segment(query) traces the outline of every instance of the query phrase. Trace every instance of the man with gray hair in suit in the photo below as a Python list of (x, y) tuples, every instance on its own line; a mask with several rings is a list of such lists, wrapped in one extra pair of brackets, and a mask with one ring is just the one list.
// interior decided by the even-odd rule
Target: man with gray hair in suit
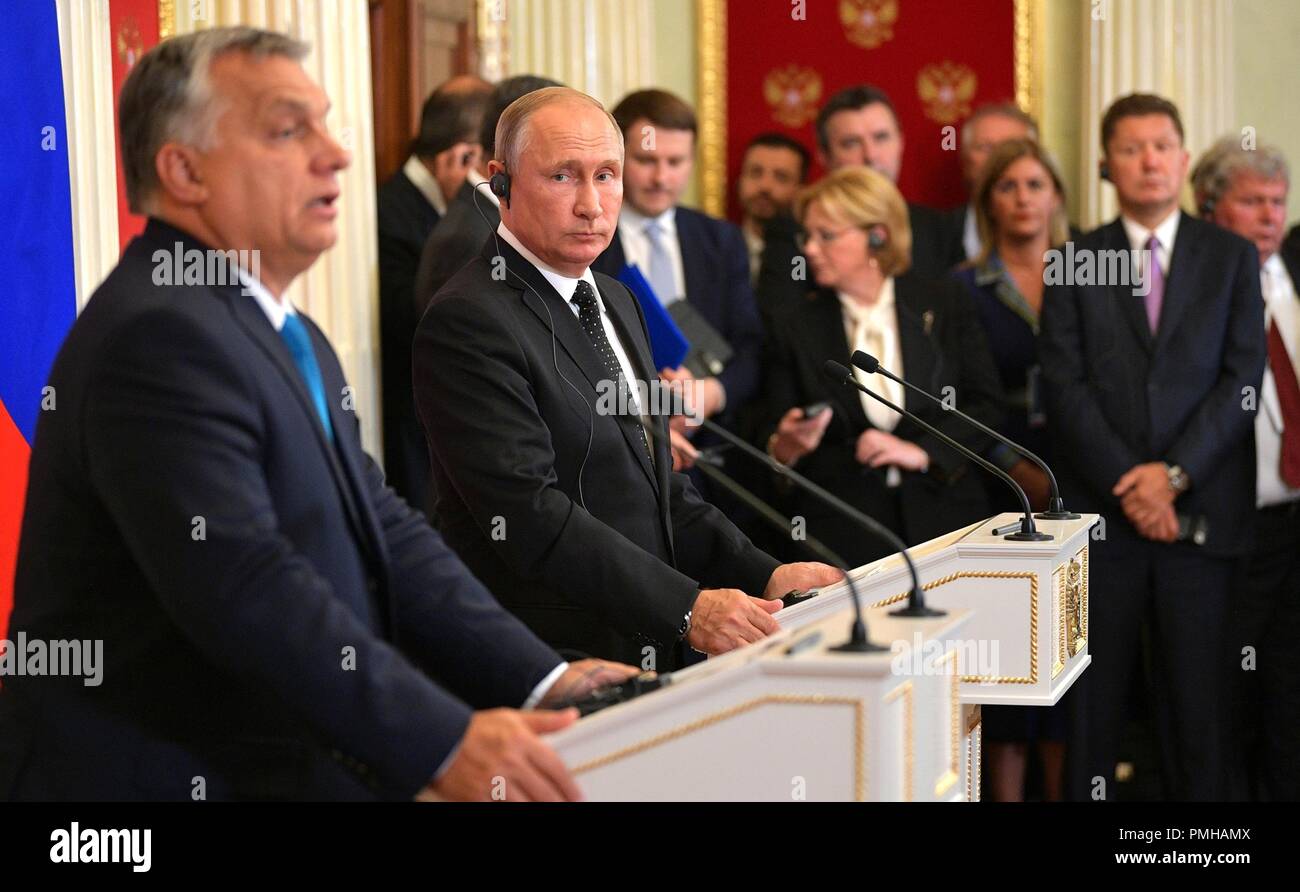
[(1297, 384), (1297, 360), (1300, 356), (1300, 256), (1283, 248), (1289, 181), (1288, 161), (1275, 146), (1245, 146), (1240, 136), (1230, 134), (1206, 151), (1192, 173), (1192, 185), (1201, 216), (1253, 242), (1258, 249), (1268, 351), (1255, 422), (1256, 457), (1255, 542), (1234, 606), (1231, 647), (1234, 661), (1240, 718), (1231, 724), (1238, 733), (1233, 769), (1234, 795), (1274, 801), (1300, 800), (1300, 651), (1295, 644), (1300, 633), (1300, 388)]

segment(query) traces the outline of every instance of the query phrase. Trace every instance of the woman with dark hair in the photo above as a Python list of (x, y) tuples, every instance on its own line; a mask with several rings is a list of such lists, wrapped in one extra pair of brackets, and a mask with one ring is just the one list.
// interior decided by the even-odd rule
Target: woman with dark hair
[[(909, 272), (911, 236), (905, 202), (889, 179), (869, 168), (845, 168), (800, 191), (794, 207), (804, 232), (803, 247), (817, 286), (801, 297), (790, 297), (774, 308), (764, 371), (766, 422), (762, 435), (769, 454), (893, 529), (911, 545), (988, 517), (989, 507), (978, 468), (919, 426), (857, 391), (824, 376), (823, 364), (830, 359), (847, 365), (855, 349), (878, 357), (882, 366), (934, 393), (955, 398), (960, 408), (988, 424), (996, 424), (1000, 399), (997, 375), (970, 302), (952, 280), (928, 280)], [(803, 493), (791, 490), (783, 494), (788, 514), (804, 518), (804, 530), (839, 553), (851, 566), (869, 562), (894, 551)], [(914, 396), (882, 376), (855, 373), (864, 384), (977, 452), (989, 447), (986, 438), (936, 404)], [(806, 416), (805, 409), (824, 403), (828, 408)]]
[[(1037, 338), (1047, 252), (1069, 239), (1063, 182), (1054, 162), (1034, 140), (1009, 140), (998, 144), (985, 164), (973, 198), (982, 251), (952, 275), (967, 291), (992, 351), (1005, 397), (1002, 433), (1050, 461), (1040, 390)], [(1067, 719), (1063, 706), (1049, 707), (986, 707), (983, 713), (989, 796), (998, 801), (1023, 800), (1029, 743), (1034, 741), (1042, 770), (1042, 797), (1049, 800), (1060, 799)], [(994, 443), (984, 456), (1007, 471), (1023, 487), (1036, 509), (1046, 508), (1049, 490), (1044, 472), (1006, 447)], [(999, 484), (989, 491), (993, 506), (1006, 510), (1019, 510)]]

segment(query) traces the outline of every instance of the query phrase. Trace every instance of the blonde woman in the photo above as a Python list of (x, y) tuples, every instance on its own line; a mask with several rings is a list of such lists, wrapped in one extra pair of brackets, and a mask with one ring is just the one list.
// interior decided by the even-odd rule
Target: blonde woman
[[(823, 365), (829, 359), (848, 365), (851, 354), (860, 349), (878, 358), (884, 367), (937, 394), (951, 395), (960, 408), (992, 426), (998, 422), (999, 391), (997, 374), (968, 299), (952, 280), (930, 280), (909, 272), (911, 239), (906, 203), (889, 179), (868, 168), (845, 168), (802, 190), (794, 206), (803, 230), (803, 247), (815, 285), (802, 297), (791, 297), (774, 307), (765, 366), (766, 427), (762, 433), (770, 454), (884, 523), (910, 543), (921, 542), (987, 516), (990, 510), (979, 473), (966, 459), (906, 419), (856, 391), (824, 376)], [(785, 493), (788, 513), (806, 518), (806, 533), (822, 540), (854, 566), (892, 551), (800, 492)], [(989, 447), (985, 438), (935, 404), (907, 395), (880, 375), (861, 376), (863, 383), (978, 452)], [(805, 418), (805, 409), (822, 402), (827, 410)]]

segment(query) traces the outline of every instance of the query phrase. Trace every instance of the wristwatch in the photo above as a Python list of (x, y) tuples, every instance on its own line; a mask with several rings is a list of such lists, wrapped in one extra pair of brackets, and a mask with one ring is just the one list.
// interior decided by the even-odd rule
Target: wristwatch
[(678, 630), (678, 640), (684, 640), (690, 633), (693, 610), (686, 611), (686, 613)]
[(1164, 464), (1167, 475), (1170, 489), (1176, 494), (1181, 494), (1188, 489), (1190, 485), (1190, 481), (1185, 471), (1178, 465), (1172, 465)]

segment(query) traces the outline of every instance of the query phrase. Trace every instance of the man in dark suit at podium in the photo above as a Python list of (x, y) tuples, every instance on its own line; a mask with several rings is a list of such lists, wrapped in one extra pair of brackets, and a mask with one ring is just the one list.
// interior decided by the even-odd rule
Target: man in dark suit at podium
[(643, 315), (627, 288), (590, 267), (611, 240), (621, 204), (623, 151), (620, 128), (599, 103), (579, 91), (558, 87), (532, 92), (508, 107), (498, 126), (491, 187), (501, 200), (501, 225), (477, 258), (442, 288), (420, 322), (414, 356), (417, 402), (429, 441), (438, 498), (435, 512), (442, 533), (497, 598), (553, 646), (664, 670), (684, 659), (680, 643), (705, 653), (722, 653), (775, 632), (776, 597), (839, 579), (839, 572), (818, 564), (783, 565), (760, 551), (720, 512), (700, 498), (685, 476), (672, 472), (664, 425), (648, 385), (656, 381)]
[(119, 110), (127, 195), (150, 221), (76, 321), (50, 372), (58, 409), (43, 413), (36, 432), (19, 553), (11, 634), (28, 642), (101, 643), (98, 680), (29, 673), (6, 678), (0, 697), (0, 799), (407, 799), (420, 793), (454, 799), (489, 799), (504, 781), (505, 798), (571, 799), (579, 794), (564, 767), (537, 734), (572, 723), (577, 711), (538, 713), (503, 707), (549, 705), (636, 670), (601, 664), (568, 664), (498, 605), (425, 521), (394, 495), (361, 445), (342, 370), (322, 331), (289, 304), (284, 292), (336, 239), (337, 174), (350, 159), (325, 128), (328, 99), (300, 66), (308, 46), (284, 35), (248, 28), (215, 28), (165, 41), (142, 58), (124, 85)]
[(1076, 241), (1064, 257), (1091, 258), (1091, 277), (1081, 265), (1064, 270), (1065, 284), (1048, 283), (1041, 320), (1042, 369), (1061, 487), (1071, 509), (1103, 514), (1105, 540), (1093, 542), (1089, 648), (1093, 661), (1081, 690), (1082, 724), (1070, 747), (1076, 797), (1115, 799), (1114, 775), (1144, 620), (1151, 619), (1162, 690), (1160, 725), (1171, 735), (1164, 745), (1171, 799), (1215, 799), (1223, 795), (1227, 622), (1235, 561), (1250, 550), (1255, 481), (1254, 416), (1266, 354), (1257, 249), (1246, 240), (1181, 212), (1178, 201), (1188, 164), (1178, 109), (1162, 97), (1135, 93), (1113, 103), (1102, 120), (1103, 176), (1115, 186), (1121, 217)]

